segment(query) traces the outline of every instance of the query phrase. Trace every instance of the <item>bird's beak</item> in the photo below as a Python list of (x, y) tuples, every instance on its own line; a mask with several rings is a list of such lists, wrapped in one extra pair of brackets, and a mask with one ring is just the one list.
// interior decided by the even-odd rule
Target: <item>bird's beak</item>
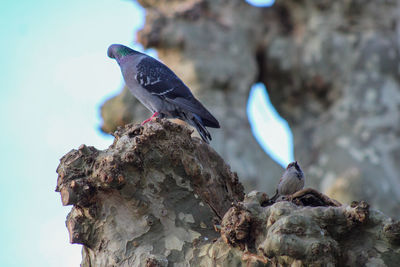
[(113, 46), (110, 46), (107, 51), (108, 58), (109, 57), (113, 59), (115, 59), (115, 56), (113, 50)]

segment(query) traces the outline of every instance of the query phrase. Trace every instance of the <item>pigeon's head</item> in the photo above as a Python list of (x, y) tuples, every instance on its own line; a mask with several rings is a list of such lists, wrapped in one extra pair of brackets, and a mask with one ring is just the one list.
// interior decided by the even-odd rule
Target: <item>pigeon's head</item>
[(285, 171), (287, 173), (291, 173), (296, 175), (298, 177), (296, 178), (302, 179), (304, 178), (304, 174), (302, 170), (297, 162), (297, 161), (290, 163), (287, 167)]
[(120, 59), (127, 55), (132, 54), (135, 52), (135, 51), (123, 45), (117, 44), (113, 44), (109, 46), (107, 53), (107, 55), (111, 58), (115, 59), (119, 62)]

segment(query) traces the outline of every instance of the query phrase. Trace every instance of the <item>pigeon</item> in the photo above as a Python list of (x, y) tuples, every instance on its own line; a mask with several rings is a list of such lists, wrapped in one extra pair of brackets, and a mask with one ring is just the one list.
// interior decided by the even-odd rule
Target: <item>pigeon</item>
[(212, 139), (210, 134), (206, 127), (216, 128), (220, 128), (219, 121), (195, 98), (190, 90), (174, 72), (164, 64), (152, 57), (120, 44), (112, 44), (108, 49), (107, 53), (109, 57), (115, 59), (119, 65), (126, 84), (133, 95), (146, 107), (154, 114), (150, 118), (142, 122), (142, 126), (154, 117), (165, 118), (178, 118), (188, 123), (197, 129), (202, 139), (207, 143)]

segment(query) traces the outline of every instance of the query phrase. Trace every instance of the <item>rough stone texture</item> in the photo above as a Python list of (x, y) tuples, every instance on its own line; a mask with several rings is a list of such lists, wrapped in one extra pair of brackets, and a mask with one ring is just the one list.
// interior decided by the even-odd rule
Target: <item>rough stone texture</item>
[(82, 267), (100, 266), (289, 266), (397, 266), (400, 259), (400, 223), (369, 207), (365, 202), (355, 202), (350, 206), (344, 205), (312, 189), (304, 189), (275, 203), (271, 202), (267, 194), (254, 191), (244, 196), (242, 187), (237, 176), (214, 150), (198, 138), (191, 138), (191, 130), (167, 120), (155, 119), (144, 126), (129, 124), (114, 133), (115, 141), (108, 149), (101, 151), (89, 146), (83, 145), (62, 157), (58, 170), (57, 191), (60, 192), (63, 205), (73, 205), (66, 223), (70, 236), (70, 242), (83, 244)]
[(153, 47), (157, 49), (159, 57), (177, 73), (221, 122), (222, 129), (211, 132), (215, 138), (214, 147), (239, 174), (248, 189), (254, 188), (271, 193), (281, 172), (262, 151), (252, 137), (246, 115), (246, 103), (250, 86), (259, 80), (267, 85), (272, 102), (279, 112), (289, 123), (293, 132), (296, 159), (300, 160), (307, 177), (308, 184), (341, 201), (349, 203), (352, 199), (365, 199), (378, 209), (398, 218), (400, 213), (400, 123), (400, 70), (399, 1), (394, 0), (376, 1), (333, 1), (291, 0), (277, 1), (272, 8), (258, 8), (250, 6), (242, 0), (204, 0), (166, 1), (140, 0), (146, 11), (146, 22), (137, 39), (146, 47)]

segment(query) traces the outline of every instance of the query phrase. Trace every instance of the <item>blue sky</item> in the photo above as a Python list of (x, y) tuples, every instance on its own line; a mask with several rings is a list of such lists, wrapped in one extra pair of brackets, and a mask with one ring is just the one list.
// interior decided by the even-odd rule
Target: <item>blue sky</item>
[[(70, 245), (64, 219), (72, 207), (62, 207), (59, 194), (54, 192), (57, 176), (55, 172), (61, 156), (84, 143), (104, 150), (113, 140), (98, 130), (100, 124), (99, 107), (109, 97), (118, 93), (122, 86), (122, 78), (117, 64), (106, 56), (107, 47), (114, 42), (132, 46), (135, 34), (143, 23), (144, 15), (142, 10), (135, 2), (119, 0), (83, 1), (20, 0), (16, 1), (0, 1), (0, 121), (2, 128), (0, 135), (0, 146), (2, 153), (0, 164), (1, 176), (0, 199), (1, 203), (0, 252), (1, 266), (78, 266), (81, 260), (80, 245)], [(255, 135), (265, 148), (276, 151), (273, 157), (283, 165), (292, 160), (291, 137), (281, 140), (288, 132), (286, 123), (276, 123), (277, 115), (268, 101), (263, 84), (252, 88), (248, 111)], [(265, 133), (271, 134), (271, 129), (277, 129), (276, 133), (266, 137)]]

